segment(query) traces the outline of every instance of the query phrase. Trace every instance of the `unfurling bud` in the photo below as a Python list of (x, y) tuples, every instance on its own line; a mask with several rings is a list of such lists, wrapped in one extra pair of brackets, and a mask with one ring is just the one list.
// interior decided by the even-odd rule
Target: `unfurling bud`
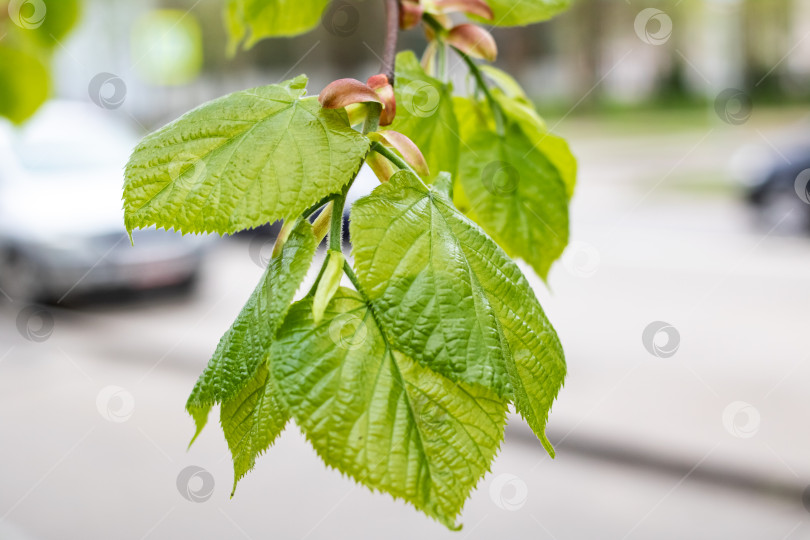
[(375, 152), (370, 152), (366, 157), (365, 164), (369, 166), (375, 174), (381, 183), (387, 182), (390, 178), (397, 170), (393, 164), (386, 158)]
[(385, 74), (378, 74), (369, 78), (367, 82), (369, 88), (376, 92), (380, 99), (383, 106), (380, 118), (380, 126), (386, 126), (392, 123), (396, 114), (396, 101), (393, 87)]
[(490, 20), (494, 19), (494, 14), (488, 4), (483, 0), (431, 0), (427, 7), (427, 11), (443, 14), (455, 12), (462, 12), (468, 14), (476, 15), (485, 19)]
[(398, 2), (399, 8), (399, 21), (400, 29), (407, 30), (414, 27), (420, 23), (423, 13), (423, 9), (418, 2), (415, 2), (411, 0), (401, 0)]
[(428, 166), (424, 157), (417, 145), (409, 138), (401, 133), (395, 131), (387, 130), (378, 133), (384, 144), (397, 150), (402, 156), (405, 161), (413, 168), (415, 172), (421, 176), (426, 177), (430, 176), (430, 172)]
[(490, 61), (494, 61), (497, 56), (497, 46), (493, 38), (489, 32), (478, 26), (471, 24), (461, 24), (451, 29), (448, 33), (446, 39), (447, 43), (470, 56)]
[(325, 87), (319, 95), (318, 99), (322, 107), (329, 109), (336, 109), (345, 107), (352, 104), (364, 102), (376, 102), (384, 105), (382, 100), (375, 91), (365, 84), (355, 79), (346, 78), (337, 80)]
[(328, 259), (325, 270), (319, 282), (314, 296), (312, 309), (314, 324), (319, 324), (323, 318), (327, 306), (339, 287), (343, 273), (344, 257), (342, 252), (330, 250), (327, 255)]

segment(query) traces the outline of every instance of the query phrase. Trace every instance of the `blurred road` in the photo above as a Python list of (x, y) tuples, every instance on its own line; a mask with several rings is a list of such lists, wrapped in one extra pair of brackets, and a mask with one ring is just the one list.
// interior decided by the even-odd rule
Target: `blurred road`
[[(215, 346), (260, 276), (257, 244), (223, 240), (213, 250), (199, 294), (192, 299), (83, 307), (79, 310), (49, 308), (44, 318), (20, 319), (21, 306), (6, 303), (0, 313), (0, 539), (154, 538), (437, 539), (543, 538), (554, 539), (797, 539), (810, 537), (810, 492), (802, 494), (810, 483), (810, 364), (806, 342), (810, 311), (810, 244), (807, 239), (782, 237), (752, 228), (747, 210), (729, 192), (707, 193), (678, 188), (688, 177), (720, 175), (730, 154), (757, 133), (715, 128), (671, 134), (614, 137), (583, 131), (573, 145), (583, 164), (573, 210), (573, 245), (549, 278), (549, 290), (537, 279), (534, 285), (566, 348), (570, 374), (550, 417), (550, 435), (559, 456), (551, 461), (517, 416), (511, 419), (505, 444), (492, 470), (466, 505), (461, 533), (451, 533), (388, 496), (373, 494), (324, 467), (292, 425), (229, 499), (232, 471), (226, 445), (214, 420), (187, 454), (193, 424), (183, 411), (184, 400)], [(180, 495), (177, 477), (189, 465), (206, 469), (191, 480), (191, 499), (213, 487), (210, 499), (195, 503)], [(659, 320), (671, 326), (669, 343), (659, 335), (643, 344), (644, 329)], [(784, 135), (784, 131), (765, 125), (757, 127), (763, 137)]]

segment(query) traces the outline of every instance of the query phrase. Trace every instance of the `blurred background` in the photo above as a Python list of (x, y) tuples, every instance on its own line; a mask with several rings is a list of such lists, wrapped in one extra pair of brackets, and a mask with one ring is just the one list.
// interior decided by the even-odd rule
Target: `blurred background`
[[(550, 417), (549, 434), (559, 457), (551, 460), (519, 417), (511, 417), (499, 458), (464, 508), (462, 532), (453, 534), (405, 505), (361, 487), (324, 466), (292, 425), (229, 499), (232, 475), (229, 451), (214, 421), (187, 453), (193, 427), (183, 405), (200, 371), (261, 275), (274, 242), (273, 227), (229, 238), (181, 238), (167, 232), (141, 231), (132, 248), (124, 231), (120, 199), (123, 166), (138, 137), (213, 97), (307, 73), (314, 93), (338, 76), (364, 79), (377, 71), (383, 12), (381, 2), (334, 0), (316, 31), (293, 39), (270, 39), (228, 59), (220, 0), (87, 0), (73, 15), (77, 26), (63, 35), (52, 29), (45, 74), (5, 54), (35, 12), (20, 18), (0, 0), (0, 109), (47, 92), (49, 101), (22, 125), (0, 124), (0, 539), (134, 538), (342, 538), (737, 539), (810, 539), (810, 353), (807, 342), (810, 309), (810, 3), (805, 0), (581, 0), (554, 21), (524, 28), (496, 29), (500, 65), (518, 77), (553, 130), (568, 139), (581, 167), (571, 212), (572, 242), (547, 282), (529, 277), (566, 349), (569, 376)], [(424, 48), (419, 30), (402, 34), (399, 48)], [(459, 86), (467, 81), (460, 62), (452, 61), (453, 78)]]

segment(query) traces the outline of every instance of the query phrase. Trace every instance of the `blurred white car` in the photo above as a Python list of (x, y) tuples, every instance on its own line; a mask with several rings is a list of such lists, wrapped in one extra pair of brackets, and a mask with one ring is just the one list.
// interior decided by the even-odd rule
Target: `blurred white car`
[(199, 274), (204, 240), (164, 231), (148, 230), (135, 232), (133, 247), (124, 229), (122, 203), (123, 167), (138, 138), (109, 111), (84, 103), (53, 101), (48, 103), (22, 128), (0, 123), (0, 294), (13, 300), (58, 302), (70, 296), (91, 292), (122, 289), (136, 290), (167, 287), (190, 290)]

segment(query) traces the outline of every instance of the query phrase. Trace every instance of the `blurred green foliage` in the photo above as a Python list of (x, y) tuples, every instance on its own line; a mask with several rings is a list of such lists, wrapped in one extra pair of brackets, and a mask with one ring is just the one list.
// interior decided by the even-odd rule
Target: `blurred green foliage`
[(53, 52), (78, 21), (80, 13), (80, 0), (0, 0), (0, 51), (0, 114), (18, 125), (28, 119), (48, 98), (51, 87), (49, 68)]

